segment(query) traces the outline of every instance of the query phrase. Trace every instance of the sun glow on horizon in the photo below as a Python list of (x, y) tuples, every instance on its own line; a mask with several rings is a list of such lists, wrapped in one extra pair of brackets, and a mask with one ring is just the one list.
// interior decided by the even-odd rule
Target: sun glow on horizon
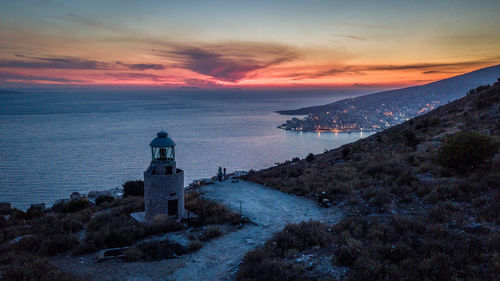
[(193, 8), (191, 1), (176, 3), (152, 1), (147, 5), (139, 3), (106, 2), (70, 3), (62, 1), (52, 1), (41, 3), (29, 1), (0, 3), (0, 87), (13, 87), (27, 85), (46, 85), (105, 86), (124, 85), (165, 87), (191, 87), (210, 88), (237, 87), (241, 88), (312, 87), (353, 88), (374, 87), (385, 88), (423, 84), (500, 63), (500, 37), (496, 28), (500, 23), (495, 11), (500, 10), (498, 1), (476, 1), (473, 5), (467, 1), (422, 2), (403, 5), (384, 0), (377, 3), (358, 1), (349, 4), (338, 1), (318, 1), (313, 3), (294, 1), (270, 4), (266, 2), (240, 3), (216, 1), (211, 5), (201, 1)]

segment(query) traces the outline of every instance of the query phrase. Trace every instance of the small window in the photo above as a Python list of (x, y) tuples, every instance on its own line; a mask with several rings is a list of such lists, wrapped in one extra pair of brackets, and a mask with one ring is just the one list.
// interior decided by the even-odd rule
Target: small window
[(176, 193), (172, 193), (168, 196), (176, 196)]
[(171, 166), (167, 166), (166, 169), (166, 174), (168, 175), (173, 174), (173, 167)]

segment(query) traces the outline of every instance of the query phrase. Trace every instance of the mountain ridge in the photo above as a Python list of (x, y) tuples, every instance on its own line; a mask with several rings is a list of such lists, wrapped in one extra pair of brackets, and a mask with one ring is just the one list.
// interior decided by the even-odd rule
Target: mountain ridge
[(468, 90), (487, 84), (494, 83), (500, 75), (500, 64), (490, 67), (479, 69), (471, 72), (422, 85), (381, 92), (345, 99), (328, 104), (291, 110), (281, 110), (276, 112), (283, 115), (309, 115), (303, 119), (294, 118), (278, 127), (282, 129), (302, 131), (377, 131), (400, 123), (429, 111), (437, 107), (464, 96)]

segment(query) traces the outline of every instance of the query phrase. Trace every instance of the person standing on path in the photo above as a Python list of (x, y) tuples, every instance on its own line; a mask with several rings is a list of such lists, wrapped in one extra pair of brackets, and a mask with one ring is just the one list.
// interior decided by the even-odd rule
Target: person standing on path
[(221, 183), (222, 180), (223, 172), (222, 173), (222, 169), (223, 168), (219, 167), (218, 172), (218, 179)]
[(226, 177), (226, 168), (223, 168), (223, 178), (225, 181)]

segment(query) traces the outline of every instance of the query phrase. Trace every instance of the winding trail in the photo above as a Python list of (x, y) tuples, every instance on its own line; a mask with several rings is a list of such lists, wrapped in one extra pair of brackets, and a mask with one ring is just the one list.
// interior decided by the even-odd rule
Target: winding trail
[(238, 213), (240, 212), (240, 199), (244, 216), (248, 217), (256, 224), (249, 224), (237, 231), (230, 233), (208, 242), (198, 251), (173, 259), (148, 262), (124, 262), (120, 260), (111, 260), (100, 263), (93, 262), (94, 253), (76, 257), (64, 255), (52, 258), (53, 263), (66, 271), (81, 275), (88, 276), (93, 280), (114, 281), (129, 280), (133, 281), (158, 280), (186, 280), (193, 281), (232, 280), (245, 253), (264, 243), (276, 232), (282, 230), (285, 224), (311, 220), (316, 220), (331, 223), (337, 223), (341, 217), (341, 212), (334, 207), (329, 209), (321, 208), (317, 203), (305, 198), (283, 193), (257, 184), (241, 181), (233, 183), (229, 180), (224, 182), (201, 187), (199, 191), (203, 198), (215, 201)]
[(170, 275), (165, 280), (232, 280), (239, 264), (246, 252), (265, 242), (276, 232), (282, 230), (287, 223), (295, 223), (303, 221), (314, 220), (325, 222), (332, 224), (337, 223), (341, 217), (341, 212), (335, 208), (324, 209), (311, 200), (275, 190), (253, 183), (242, 181), (234, 184), (230, 180), (223, 182), (201, 187), (200, 192), (203, 198), (209, 199), (217, 202), (236, 212), (240, 212), (240, 199), (243, 214), (257, 225), (248, 225), (237, 231), (208, 242), (202, 249), (190, 255), (183, 256), (178, 260), (182, 265)]

